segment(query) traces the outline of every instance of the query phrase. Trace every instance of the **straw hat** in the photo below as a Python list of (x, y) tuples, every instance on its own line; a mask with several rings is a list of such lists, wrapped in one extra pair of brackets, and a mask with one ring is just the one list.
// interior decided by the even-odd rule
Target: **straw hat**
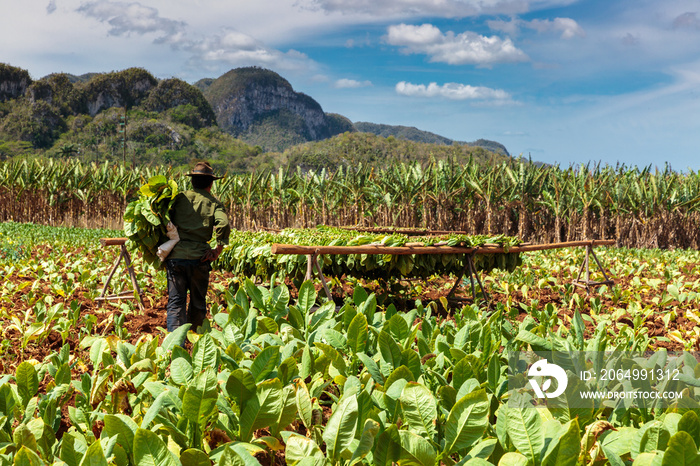
[(211, 177), (215, 180), (222, 179), (224, 176), (215, 176), (213, 169), (208, 162), (198, 162), (194, 167), (191, 172), (186, 174), (186, 176), (207, 176)]

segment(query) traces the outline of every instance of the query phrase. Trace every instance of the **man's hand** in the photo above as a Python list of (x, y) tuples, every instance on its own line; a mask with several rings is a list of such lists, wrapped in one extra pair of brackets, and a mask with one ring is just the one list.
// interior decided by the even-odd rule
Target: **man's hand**
[(200, 260), (202, 262), (210, 261), (212, 262), (218, 259), (223, 249), (223, 245), (218, 245), (216, 249), (209, 249)]

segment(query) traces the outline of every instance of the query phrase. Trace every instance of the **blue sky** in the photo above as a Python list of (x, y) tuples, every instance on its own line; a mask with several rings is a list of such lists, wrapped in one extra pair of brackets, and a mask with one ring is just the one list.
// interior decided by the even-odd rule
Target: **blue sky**
[(502, 142), (511, 153), (565, 166), (592, 161), (642, 166), (671, 164), (674, 169), (700, 169), (700, 3), (696, 0), (265, 0), (155, 0), (127, 1), (83, 0), (4, 0), (0, 26), (0, 61), (24, 68), (36, 79), (53, 72), (83, 73), (112, 71), (136, 66), (145, 68), (159, 78), (177, 77), (190, 82), (221, 75), (234, 67), (256, 65), (271, 69), (288, 79), (295, 89), (314, 97), (327, 112), (343, 114), (352, 120), (412, 126), (464, 142), (483, 138)]

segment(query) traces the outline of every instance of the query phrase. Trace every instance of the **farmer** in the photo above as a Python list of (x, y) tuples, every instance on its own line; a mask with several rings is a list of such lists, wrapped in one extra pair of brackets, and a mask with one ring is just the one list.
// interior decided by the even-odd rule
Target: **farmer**
[[(187, 176), (191, 178), (192, 189), (179, 193), (170, 212), (172, 222), (177, 228), (180, 240), (172, 250), (165, 261), (166, 265), (168, 286), (167, 327), (169, 333), (187, 323), (191, 323), (193, 331), (203, 324), (207, 313), (206, 296), (211, 268), (211, 263), (219, 257), (224, 245), (228, 243), (230, 232), (229, 221), (222, 203), (210, 193), (214, 180), (223, 178), (215, 176), (212, 168), (208, 162), (198, 162)], [(212, 249), (209, 244), (213, 236), (216, 241), (216, 248)], [(188, 290), (190, 294), (189, 309), (187, 305), (187, 294)]]

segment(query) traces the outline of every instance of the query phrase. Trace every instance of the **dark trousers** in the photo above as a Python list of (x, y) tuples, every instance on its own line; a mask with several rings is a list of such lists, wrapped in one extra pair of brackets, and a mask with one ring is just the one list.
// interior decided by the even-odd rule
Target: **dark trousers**
[[(206, 296), (211, 268), (211, 263), (197, 260), (169, 259), (166, 264), (168, 286), (167, 327), (169, 333), (188, 322), (192, 324), (191, 330), (196, 330), (203, 322), (207, 315)], [(187, 294), (189, 290), (190, 296), (189, 308), (187, 308)]]

